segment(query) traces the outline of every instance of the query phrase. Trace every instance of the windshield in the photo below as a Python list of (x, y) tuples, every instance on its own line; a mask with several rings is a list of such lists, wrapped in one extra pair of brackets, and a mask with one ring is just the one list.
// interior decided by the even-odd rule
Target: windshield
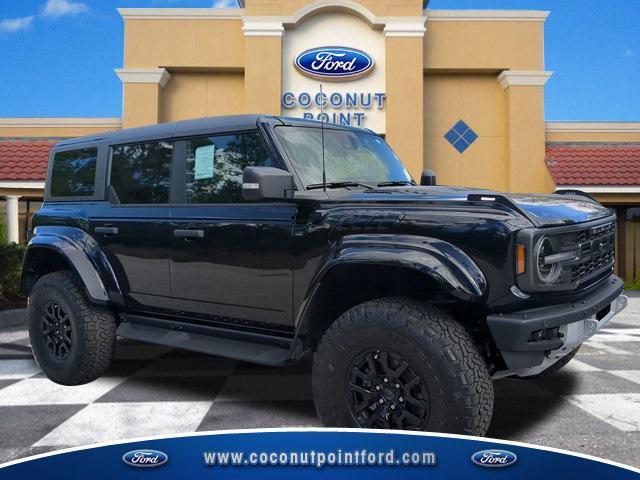
[[(408, 172), (384, 140), (376, 135), (346, 130), (338, 130), (329, 128), (324, 129), (326, 184), (348, 182), (373, 185), (389, 182), (408, 183), (413, 181)], [(275, 129), (281, 142), (298, 167), (306, 187), (322, 184), (322, 132), (321, 128), (297, 127), (279, 127)]]

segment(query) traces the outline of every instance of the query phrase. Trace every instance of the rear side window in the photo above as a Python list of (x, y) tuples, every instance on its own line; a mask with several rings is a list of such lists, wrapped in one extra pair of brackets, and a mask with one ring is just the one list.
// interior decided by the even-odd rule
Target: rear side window
[(51, 197), (84, 197), (93, 196), (95, 192), (96, 162), (97, 160), (97, 148), (88, 148), (84, 149), (59, 152), (54, 155), (51, 179)]
[(169, 202), (171, 166), (173, 144), (169, 142), (154, 142), (120, 146), (112, 148), (112, 156), (110, 182), (121, 204), (160, 204)]

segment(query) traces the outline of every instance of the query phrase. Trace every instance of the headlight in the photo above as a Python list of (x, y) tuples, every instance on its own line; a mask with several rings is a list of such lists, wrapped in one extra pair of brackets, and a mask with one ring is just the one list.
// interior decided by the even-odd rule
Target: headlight
[(557, 262), (550, 262), (550, 257), (559, 253), (560, 252), (558, 240), (554, 237), (542, 236), (537, 242), (534, 251), (535, 266), (538, 279), (545, 284), (550, 285), (557, 281), (562, 271), (562, 265)]

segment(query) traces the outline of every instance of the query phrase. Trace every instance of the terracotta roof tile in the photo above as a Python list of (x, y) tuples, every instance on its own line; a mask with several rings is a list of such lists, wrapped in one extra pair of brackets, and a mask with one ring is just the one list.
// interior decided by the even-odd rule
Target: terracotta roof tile
[(0, 141), (0, 181), (6, 180), (15, 181), (44, 181), (46, 176), (46, 170), (50, 148), (59, 140), (52, 140), (6, 139)]
[(592, 185), (621, 186), (626, 185), (640, 185), (640, 143), (548, 143), (546, 149), (546, 163), (556, 184), (577, 186)]

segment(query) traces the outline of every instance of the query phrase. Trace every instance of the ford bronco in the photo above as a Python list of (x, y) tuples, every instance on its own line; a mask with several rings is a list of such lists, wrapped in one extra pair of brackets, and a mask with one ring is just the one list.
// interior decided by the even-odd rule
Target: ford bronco
[(51, 150), (44, 203), (36, 215), (24, 263), (21, 288), (28, 301), (28, 323), (33, 354), (47, 377), (65, 386), (92, 382), (111, 365), (117, 336), (274, 366), (288, 364), (313, 353), (312, 389), (318, 414), (330, 426), (425, 430), (485, 435), (494, 409), (493, 378), (533, 379), (557, 371), (570, 361), (582, 344), (627, 305), (621, 280), (614, 275), (615, 219), (613, 212), (579, 191), (550, 195), (500, 194), (492, 191), (436, 186), (433, 173), (425, 171), (418, 186), (382, 138), (366, 130), (270, 116), (250, 115), (201, 119), (112, 132), (58, 142)]

